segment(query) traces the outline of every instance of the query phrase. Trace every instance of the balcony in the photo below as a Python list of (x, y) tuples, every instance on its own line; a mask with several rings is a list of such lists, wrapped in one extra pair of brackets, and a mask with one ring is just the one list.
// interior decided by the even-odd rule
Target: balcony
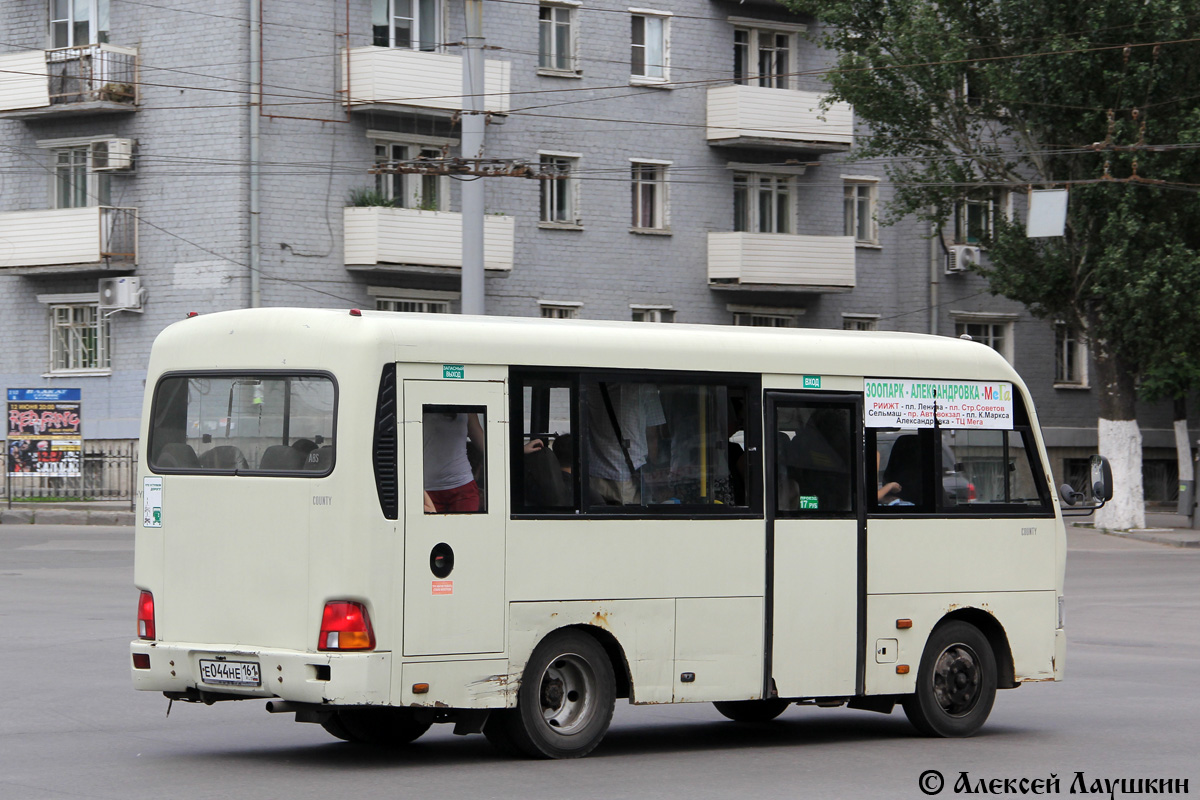
[(825, 111), (821, 107), (822, 95), (815, 92), (744, 85), (709, 88), (707, 96), (707, 139), (710, 145), (779, 149), (820, 153), (847, 151), (853, 143), (853, 111), (849, 104), (838, 101)]
[[(386, 111), (421, 110), (439, 112), (462, 111), (462, 56), (451, 54), (374, 46), (350, 49), (343, 70), (341, 90), (347, 94), (346, 101), (352, 110), (369, 111)], [(485, 111), (506, 114), (509, 107), (509, 61), (485, 60)]]
[(9, 274), (28, 274), (62, 272), (88, 272), (102, 270), (132, 270), (137, 261), (137, 210), (131, 208), (85, 207), (80, 208), (25, 211), (0, 213), (0, 268)]
[(93, 114), (126, 113), (136, 110), (138, 99), (137, 49), (102, 44), (0, 55), (0, 118), (31, 119), (67, 114)]
[(708, 272), (711, 289), (753, 289), (777, 291), (800, 291), (810, 293), (847, 292), (856, 286), (855, 243), (854, 237), (737, 232), (708, 233)]
[[(344, 262), (349, 270), (389, 270), (396, 266), (439, 269), (462, 267), (462, 214), (457, 212), (431, 211), (382, 207), (349, 207), (344, 210)], [(508, 216), (487, 215), (484, 220), (484, 239), (485, 269), (508, 271), (512, 269), (514, 258), (514, 219)]]

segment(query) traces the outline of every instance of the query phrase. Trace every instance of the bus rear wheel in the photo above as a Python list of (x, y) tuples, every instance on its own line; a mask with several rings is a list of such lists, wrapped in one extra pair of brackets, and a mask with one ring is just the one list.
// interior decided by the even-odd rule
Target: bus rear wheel
[(614, 711), (616, 690), (613, 668), (603, 647), (592, 637), (579, 631), (567, 630), (549, 636), (536, 647), (523, 672), (516, 708), (491, 715), (484, 734), (503, 751), (513, 750), (535, 758), (577, 758), (587, 755), (598, 745), (607, 731)]
[(431, 727), (431, 722), (419, 722), (408, 709), (384, 707), (364, 707), (360, 708), (343, 708), (336, 711), (321, 724), (326, 731), (336, 737), (354, 743), (387, 746), (398, 746), (410, 743), (420, 737)]
[(765, 723), (773, 720), (781, 714), (790, 705), (789, 701), (778, 698), (770, 698), (759, 700), (735, 701), (723, 701), (713, 702), (716, 710), (727, 718), (736, 722), (747, 723)]
[(934, 630), (925, 646), (917, 676), (916, 693), (905, 697), (902, 703), (906, 716), (923, 735), (941, 737), (967, 737), (977, 732), (988, 718), (994, 702), (997, 685), (997, 667), (993, 651), (987, 639), (976, 627), (962, 621), (952, 621)]

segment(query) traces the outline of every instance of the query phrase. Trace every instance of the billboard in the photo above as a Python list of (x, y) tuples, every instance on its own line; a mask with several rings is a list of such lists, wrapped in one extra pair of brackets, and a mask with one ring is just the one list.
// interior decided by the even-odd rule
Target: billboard
[(82, 473), (82, 458), (83, 440), (81, 418), (81, 389), (61, 389), (38, 388), (34, 389), (8, 389), (7, 395), (8, 427), (6, 441), (8, 475), (12, 477), (32, 476), (47, 477), (80, 477)]

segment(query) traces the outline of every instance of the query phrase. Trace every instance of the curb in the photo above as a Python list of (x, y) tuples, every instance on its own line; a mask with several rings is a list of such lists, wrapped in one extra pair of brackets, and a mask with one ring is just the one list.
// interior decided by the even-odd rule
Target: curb
[(0, 509), (0, 525), (9, 524), (27, 525), (32, 524), (129, 526), (135, 525), (135, 513), (128, 511), (117, 511), (94, 509), (70, 509), (50, 508), (36, 509), (22, 508), (20, 509)]
[(1180, 548), (1200, 548), (1200, 539), (1195, 531), (1147, 531), (1135, 530), (1129, 531), (1100, 528), (1089, 528), (1093, 531), (1118, 538), (1130, 539)]

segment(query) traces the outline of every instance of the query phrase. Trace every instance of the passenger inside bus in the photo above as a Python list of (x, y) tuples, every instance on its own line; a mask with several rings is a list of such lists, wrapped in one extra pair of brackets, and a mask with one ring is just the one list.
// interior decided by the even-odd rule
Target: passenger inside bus
[(482, 511), (481, 493), (472, 468), (467, 448), (472, 447), (482, 456), (486, 455), (484, 431), (477, 414), (426, 410), (422, 416), (424, 513), (476, 513)]

